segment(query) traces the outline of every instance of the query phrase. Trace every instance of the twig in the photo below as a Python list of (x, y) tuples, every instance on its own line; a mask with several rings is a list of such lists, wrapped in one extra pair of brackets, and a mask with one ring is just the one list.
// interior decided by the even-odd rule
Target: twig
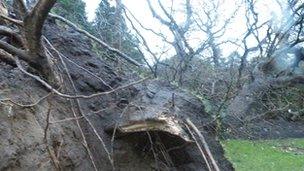
[(243, 120), (249, 122), (255, 119), (261, 118), (262, 117), (270, 113), (278, 112), (287, 110), (290, 105), (291, 104), (287, 104), (287, 105), (281, 108), (277, 108), (270, 110), (267, 111), (262, 113), (263, 114), (260, 114), (250, 118), (246, 118)]
[(155, 160), (155, 165), (156, 163), (157, 170), (160, 170), (158, 163), (158, 158), (157, 153), (156, 153), (154, 148), (154, 144), (152, 140), (152, 138), (149, 132), (150, 131), (146, 131), (148, 138), (150, 142), (152, 152)]
[[(52, 124), (63, 123), (64, 122), (77, 120), (82, 119), (85, 117), (83, 116), (78, 116), (80, 117), (76, 117), (68, 118), (64, 119), (51, 122), (49, 123)], [(97, 111), (95, 111), (92, 113), (85, 116), (91, 116), (91, 115), (99, 113), (105, 111), (109, 109), (112, 109), (110, 108), (106, 108), (108, 109), (104, 109)]]
[[(88, 144), (86, 138), (84, 134), (84, 132), (81, 126), (80, 127), (80, 123), (78, 119), (74, 120), (76, 121), (77, 126), (80, 131), (81, 136), (83, 141), (83, 143), (82, 143), (84, 147), (87, 151), (90, 159), (95, 171), (98, 171), (97, 167), (94, 161), (94, 159), (92, 155), (92, 153), (88, 146)], [(69, 100), (71, 105), (71, 108), (74, 118), (77, 118), (76, 111), (75, 113), (73, 102), (70, 98)]]
[[(84, 134), (84, 132), (80, 124), (78, 119), (76, 119), (76, 122), (81, 134), (83, 141), (83, 145), (87, 151), (91, 162), (95, 171), (97, 171), (98, 170), (96, 165), (94, 161), (94, 158), (90, 149), (87, 142), (86, 138)], [(76, 93), (75, 86), (72, 81), (71, 78), (71, 77), (65, 63), (59, 53), (59, 57), (63, 66), (64, 66), (65, 71), (68, 76), (69, 80), (73, 86), (74, 90), (75, 94)], [(74, 118), (77, 118), (77, 115), (74, 109), (74, 104), (72, 100), (70, 99), (69, 99)], [(79, 105), (79, 102), (77, 101), (75, 102), (78, 108), (79, 114), (80, 112), (81, 117), (84, 117), (83, 113)]]
[[(95, 171), (97, 171), (98, 170), (96, 165), (94, 161), (94, 158), (91, 151), (89, 147), (83, 130), (78, 119), (73, 119), (75, 120), (78, 127), (80, 131), (80, 133), (82, 137), (83, 142), (82, 143), (84, 147), (88, 153), (89, 157)], [(67, 67), (65, 62), (63, 61), (62, 57), (59, 52), (60, 51), (55, 50), (55, 52), (57, 52), (63, 66), (67, 75), (68, 75), (69, 80), (73, 86), (75, 94), (76, 92), (76, 91), (74, 83), (72, 82), (71, 75), (70, 75)], [(69, 99), (70, 105), (71, 103), (71, 108), (74, 118), (78, 118), (75, 110), (74, 109), (74, 104), (72, 100), (73, 99)], [(83, 113), (77, 100), (76, 103), (76, 104), (78, 108), (79, 114), (80, 112), (81, 117), (84, 117)], [(52, 54), (46, 49), (50, 56), (51, 55), (52, 57)], [(58, 154), (59, 156), (59, 153)]]
[(136, 61), (125, 54), (117, 49), (114, 48), (109, 46), (108, 44), (99, 39), (88, 32), (76, 26), (75, 24), (68, 20), (62, 17), (55, 14), (53, 14), (49, 13), (49, 16), (53, 18), (61, 21), (65, 23), (69, 26), (73, 28), (77, 31), (85, 35), (91, 39), (95, 41), (108, 50), (114, 53), (123, 58), (130, 63), (137, 66), (141, 67), (142, 65), (140, 64)]
[[(103, 147), (103, 148), (107, 154), (109, 160), (114, 170), (114, 164), (113, 159), (112, 159), (108, 150), (106, 147), (105, 143), (101, 136), (100, 136), (92, 123), (87, 116), (82, 113), (84, 113), (81, 107), (81, 104), (79, 99), (75, 99), (75, 102), (79, 111), (80, 115), (84, 117), (84, 118), (92, 129), (94, 133), (98, 139), (101, 143)], [(78, 92), (77, 91), (76, 87), (71, 76), (66, 64), (63, 59), (61, 55), (59, 54), (58, 53), (61, 62), (68, 77), (70, 83), (71, 83), (74, 93)], [(94, 165), (94, 169), (97, 170), (97, 168), (93, 160), (93, 157), (90, 153), (90, 157)], [(88, 147), (87, 145), (87, 149), (89, 149)]]
[(186, 127), (194, 140), (201, 154), (202, 155), (206, 165), (207, 165), (208, 170), (211, 171), (212, 171), (211, 167), (208, 160), (207, 159), (207, 158), (203, 150), (195, 137), (193, 133), (187, 124), (185, 124)]
[(8, 17), (2, 14), (0, 14), (0, 18), (2, 18), (10, 22), (19, 26), (23, 26), (23, 22), (21, 20), (17, 20), (10, 17)]
[(175, 107), (175, 93), (172, 93), (172, 107)]
[[(114, 129), (112, 134), (111, 143), (111, 151), (112, 157), (114, 154), (114, 145), (115, 135), (117, 131), (119, 125), (117, 121), (116, 121)], [(120, 115), (119, 118), (122, 118), (124, 114), (125, 114), (128, 109), (130, 105), (130, 102), (123, 110)]]
[(46, 148), (49, 154), (51, 159), (55, 166), (56, 170), (60, 170), (60, 166), (59, 161), (55, 154), (54, 155), (54, 151), (52, 151), (48, 143), (48, 138), (46, 137), (48, 137), (49, 121), (51, 113), (51, 105), (49, 105), (49, 106), (46, 117), (46, 125), (44, 129), (44, 137), (43, 139), (46, 146)]
[(102, 82), (102, 84), (103, 84), (108, 87), (108, 88), (113, 89), (110, 85), (106, 83), (103, 79), (90, 71), (79, 65), (75, 62), (70, 59), (57, 50), (45, 36), (43, 36), (43, 38), (52, 49), (59, 55), (60, 55), (71, 63), (75, 65), (77, 67), (83, 70), (92, 76), (96, 78)]
[(49, 120), (51, 112), (51, 107), (50, 105), (47, 112), (46, 121), (46, 126), (44, 130), (44, 140), (47, 141), (47, 134), (49, 126)]
[(204, 149), (206, 153), (206, 157), (210, 159), (214, 170), (216, 171), (220, 171), (220, 170), (212, 154), (204, 137), (198, 129), (188, 117), (186, 120), (186, 122), (195, 132), (199, 137), (203, 145)]
[(42, 84), (44, 86), (51, 91), (60, 96), (65, 98), (76, 99), (88, 99), (104, 95), (107, 95), (115, 92), (129, 87), (140, 83), (150, 78), (148, 77), (144, 78), (140, 80), (136, 81), (126, 85), (118, 87), (109, 91), (96, 93), (89, 95), (73, 95), (65, 94), (60, 92), (54, 88), (49, 84), (45, 81), (43, 80), (38, 76), (30, 73), (25, 70), (21, 65), (19, 59), (16, 59), (16, 63), (19, 69), (25, 74), (31, 77)]
[(58, 158), (60, 158), (60, 154), (63, 143), (64, 142), (62, 138), (62, 141), (60, 141), (59, 147), (58, 147), (56, 151), (57, 151), (56, 156), (56, 158), (60, 159)]
[(39, 104), (40, 103), (52, 94), (52, 92), (51, 92), (46, 95), (42, 97), (35, 102), (30, 104), (23, 104), (16, 102), (11, 99), (7, 98), (8, 99), (0, 99), (0, 101), (6, 101), (11, 102), (11, 103), (20, 107), (28, 108), (33, 107)]

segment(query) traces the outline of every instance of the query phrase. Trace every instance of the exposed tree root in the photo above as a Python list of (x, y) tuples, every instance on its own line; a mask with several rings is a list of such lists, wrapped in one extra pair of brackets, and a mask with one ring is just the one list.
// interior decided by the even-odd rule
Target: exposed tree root
[[(198, 129), (188, 117), (186, 120), (187, 125), (191, 127), (198, 136), (203, 146), (203, 148), (202, 150), (200, 149), (208, 167), (209, 170), (212, 171), (220, 171), (216, 161), (213, 156), (204, 137)], [(199, 148), (201, 147), (200, 146), (198, 142), (197, 144)], [(189, 130), (191, 133), (190, 129)]]

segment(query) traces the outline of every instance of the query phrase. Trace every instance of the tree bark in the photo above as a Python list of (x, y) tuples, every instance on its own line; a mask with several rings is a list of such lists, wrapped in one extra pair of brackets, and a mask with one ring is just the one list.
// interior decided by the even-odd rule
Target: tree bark
[[(0, 48), (1, 48), (11, 54), (17, 56), (23, 60), (29, 63), (30, 66), (35, 69), (48, 80), (51, 84), (56, 85), (56, 82), (59, 80), (56, 73), (54, 65), (50, 58), (45, 51), (43, 44), (41, 39), (43, 26), (49, 12), (56, 2), (56, 0), (39, 0), (29, 12), (23, 0), (14, 0), (14, 4), (13, 2), (15, 12), (19, 20), (12, 19), (7, 16), (3, 16), (9, 21), (16, 25), (19, 28), (20, 34), (19, 36), (16, 32), (9, 28), (4, 26), (0, 27), (0, 34), (9, 37), (13, 36), (19, 43), (19, 47), (15, 47), (15, 46), (4, 41), (0, 41)], [(20, 46), (24, 49), (26, 50), (21, 50)]]

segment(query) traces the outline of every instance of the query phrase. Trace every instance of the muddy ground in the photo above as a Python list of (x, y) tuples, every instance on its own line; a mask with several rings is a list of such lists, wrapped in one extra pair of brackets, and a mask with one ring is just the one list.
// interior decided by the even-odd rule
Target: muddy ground
[[(67, 99), (52, 95), (31, 107), (21, 107), (20, 104), (30, 104), (47, 95), (48, 91), (36, 81), (24, 75), (19, 69), (1, 62), (0, 71), (0, 98), (13, 100), (0, 102), (0, 170), (54, 170), (56, 161), (58, 161), (61, 170), (93, 170), (92, 164), (76, 122), (72, 118), (74, 108), (83, 131), (94, 161), (98, 170), (113, 170), (109, 156), (114, 160), (114, 170), (207, 170), (203, 159), (189, 133), (184, 127), (184, 119), (189, 117), (205, 136), (212, 152), (222, 170), (233, 170), (232, 166), (224, 156), (222, 147), (216, 139), (213, 129), (206, 129), (202, 126), (213, 119), (207, 112), (199, 99), (190, 94), (160, 80), (149, 80), (140, 84), (129, 87), (119, 92), (90, 99), (80, 100), (80, 110), (91, 122), (95, 130), (104, 142), (105, 147), (100, 142), (86, 120), (81, 115), (79, 110)], [(92, 42), (69, 28), (60, 26), (54, 21), (48, 20), (44, 34), (57, 49), (66, 57), (75, 63), (65, 60), (68, 65), (69, 71), (75, 84), (78, 94), (90, 94), (109, 90), (139, 79), (137, 75), (130, 71), (117, 70), (116, 62), (110, 62), (92, 51), (93, 47)], [(111, 132), (105, 131), (110, 127), (136, 121), (145, 121), (157, 119), (160, 115), (166, 118), (174, 118), (176, 124), (180, 126), (193, 143), (187, 143), (171, 133), (158, 130), (148, 132), (144, 131), (132, 132), (123, 137), (115, 136), (114, 140)], [(73, 94), (70, 84), (67, 80), (67, 76), (63, 74), (65, 82), (61, 86), (60, 91)], [(46, 123), (48, 114), (50, 124)], [(64, 73), (62, 66), (58, 68)], [(174, 93), (174, 100), (171, 99)]]
[[(208, 124), (214, 119), (205, 110), (202, 102), (194, 96), (164, 81), (153, 79), (127, 88), (119, 92), (90, 99), (80, 100), (80, 107), (82, 112), (92, 123), (96, 131), (104, 141), (105, 148), (97, 138), (92, 129), (83, 118), (78, 119), (82, 128), (94, 161), (99, 170), (113, 170), (109, 156), (114, 160), (114, 170), (206, 170), (206, 165), (194, 142), (188, 131), (184, 126), (184, 120), (189, 117), (206, 138), (211, 151), (222, 170), (233, 170), (231, 163), (225, 158), (223, 150), (215, 135), (214, 124)], [(0, 170), (55, 170), (54, 162), (51, 158), (47, 146), (58, 161), (61, 169), (66, 170), (94, 170), (90, 158), (84, 144), (75, 120), (61, 121), (73, 117), (72, 105), (69, 100), (54, 95), (50, 96), (33, 107), (22, 107), (7, 101), (0, 102)], [(65, 60), (67, 64), (78, 93), (88, 95), (93, 93), (107, 91), (133, 81), (141, 79), (134, 71), (118, 69), (116, 60), (110, 60), (101, 54), (95, 53), (92, 49), (96, 48), (92, 42), (78, 33), (67, 27), (58, 25), (55, 21), (49, 20), (46, 25), (44, 34), (57, 49), (70, 60)], [(270, 138), (304, 137), (303, 122), (293, 122), (277, 118), (269, 119), (265, 118), (247, 122), (240, 122), (237, 118), (227, 117), (224, 121), (224, 138), (245, 138), (249, 139)], [(9, 98), (18, 103), (31, 104), (49, 93), (46, 89), (33, 79), (24, 75), (19, 69), (1, 62), (0, 67), (0, 99)], [(113, 140), (113, 131), (106, 131), (114, 127), (133, 123), (153, 121), (161, 117), (174, 119), (175, 123), (180, 126), (185, 134), (191, 139), (192, 143), (187, 142), (179, 135), (174, 135), (170, 132), (163, 131), (158, 128), (148, 132), (144, 130), (126, 133), (120, 136), (118, 131)], [(65, 74), (63, 73), (64, 83), (59, 91), (67, 93), (73, 92)], [(46, 120), (49, 112), (51, 123), (47, 132), (47, 143), (45, 140)], [(81, 116), (80, 111), (76, 110), (76, 115)], [(64, 73), (61, 65), (59, 69)]]

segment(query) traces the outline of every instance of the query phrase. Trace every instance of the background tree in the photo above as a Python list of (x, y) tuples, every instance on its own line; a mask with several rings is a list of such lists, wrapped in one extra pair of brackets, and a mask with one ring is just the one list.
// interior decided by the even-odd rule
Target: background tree
[(86, 16), (85, 5), (85, 3), (81, 0), (58, 0), (58, 1), (54, 8), (52, 9), (54, 13), (55, 13), (75, 23), (82, 28), (85, 28), (86, 30), (90, 30), (91, 28)]
[(138, 42), (130, 32), (127, 27), (122, 12), (122, 6), (121, 1), (117, 0), (116, 2), (116, 6), (112, 6), (107, 0), (101, 0), (97, 9), (96, 10), (96, 16), (92, 24), (93, 31), (91, 31), (101, 39), (110, 45), (124, 52), (131, 57), (137, 61), (143, 64), (143, 56), (137, 49)]

